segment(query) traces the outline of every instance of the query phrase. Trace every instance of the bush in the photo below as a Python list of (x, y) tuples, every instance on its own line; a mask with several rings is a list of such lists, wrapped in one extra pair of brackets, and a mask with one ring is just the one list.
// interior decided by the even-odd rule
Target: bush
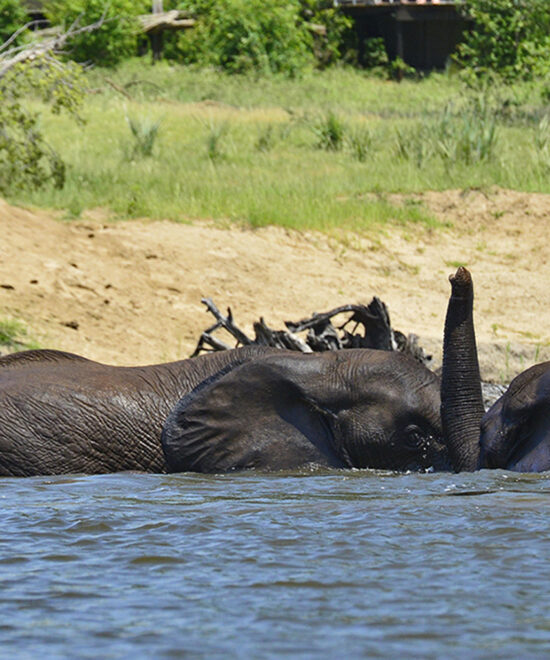
[(108, 3), (104, 0), (50, 0), (45, 6), (47, 17), (55, 25), (61, 25), (67, 28), (76, 21), (82, 26), (94, 23), (105, 13), (105, 21), (101, 28), (92, 32), (75, 36), (68, 44), (68, 50), (72, 60), (79, 62), (91, 62), (112, 67), (125, 58), (136, 54), (139, 34), (137, 15), (150, 12), (150, 3), (143, 0), (112, 0)]
[(128, 116), (126, 117), (130, 131), (133, 137), (133, 145), (129, 157), (134, 158), (138, 156), (148, 157), (152, 156), (155, 143), (157, 139), (160, 127), (160, 120), (144, 119), (136, 119)]
[(324, 35), (313, 32), (313, 47), (317, 64), (322, 67), (333, 64), (355, 52), (353, 48), (355, 44), (355, 33), (352, 19), (334, 6), (333, 0), (299, 0), (301, 8), (301, 16), (308, 24), (321, 26), (325, 31)]
[(24, 98), (30, 94), (40, 97), (44, 102), (48, 103), (55, 113), (64, 109), (75, 115), (83, 96), (83, 91), (80, 79), (80, 68), (73, 64), (63, 66), (51, 56), (47, 57), (38, 57), (19, 64), (10, 69), (0, 80), (0, 195), (26, 188), (38, 188), (51, 181), (59, 189), (65, 184), (65, 165), (57, 153), (48, 145), (41, 132), (38, 113), (31, 110), (24, 104)]
[(466, 15), (473, 23), (472, 29), (466, 33), (464, 40), (458, 47), (455, 59), (467, 72), (476, 77), (484, 76), (491, 73), (496, 73), (508, 80), (521, 79), (529, 79), (548, 73), (550, 69), (550, 3), (546, 0), (466, 0), (463, 9)]
[(362, 63), (365, 68), (386, 73), (389, 71), (390, 63), (387, 53), (383, 37), (373, 37), (365, 40), (363, 47)]
[(196, 26), (179, 37), (179, 54), (185, 62), (216, 66), (235, 73), (243, 73), (251, 71), (262, 73), (282, 73), (288, 75), (295, 75), (313, 61), (311, 35), (300, 17), (300, 6), (295, 0), (277, 0), (267, 3), (262, 0), (197, 0), (185, 6), (197, 17)]
[(496, 115), (493, 108), (487, 98), (479, 97), (473, 99), (469, 105), (457, 114), (452, 112), (452, 108), (447, 107), (438, 123), (432, 127), (431, 134), (435, 142), (435, 149), (447, 166), (460, 162), (468, 165), (488, 160), (493, 157), (497, 142), (496, 121)]
[(24, 26), (28, 21), (28, 16), (19, 0), (0, 0), (0, 43), (4, 42), (20, 28)]
[(349, 148), (352, 154), (358, 161), (363, 162), (367, 160), (368, 156), (372, 154), (374, 143), (374, 134), (367, 127), (354, 127), (349, 133), (347, 140)]

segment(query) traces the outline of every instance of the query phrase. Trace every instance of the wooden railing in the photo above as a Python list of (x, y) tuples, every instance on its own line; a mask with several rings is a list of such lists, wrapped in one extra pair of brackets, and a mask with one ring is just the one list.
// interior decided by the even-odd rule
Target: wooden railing
[(432, 5), (451, 5), (458, 4), (459, 0), (334, 0), (335, 6), (349, 7), (358, 6), (356, 7), (397, 5), (405, 6)]

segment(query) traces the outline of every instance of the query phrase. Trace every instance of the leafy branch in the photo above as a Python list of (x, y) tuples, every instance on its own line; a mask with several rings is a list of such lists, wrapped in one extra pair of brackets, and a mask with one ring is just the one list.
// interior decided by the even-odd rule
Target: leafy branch
[(28, 23), (17, 30), (0, 46), (0, 195), (26, 188), (37, 188), (51, 181), (55, 187), (60, 188), (64, 186), (66, 170), (64, 162), (46, 141), (39, 125), (39, 113), (30, 109), (24, 101), (31, 95), (36, 96), (49, 106), (54, 114), (64, 110), (79, 119), (78, 111), (84, 97), (84, 86), (82, 80), (82, 67), (72, 62), (63, 62), (59, 57), (68, 41), (77, 35), (91, 32), (101, 27), (105, 19), (104, 15), (96, 22), (80, 27), (78, 19), (67, 30), (43, 37), (35, 37), (19, 45), (19, 38), (30, 31), (33, 23)]

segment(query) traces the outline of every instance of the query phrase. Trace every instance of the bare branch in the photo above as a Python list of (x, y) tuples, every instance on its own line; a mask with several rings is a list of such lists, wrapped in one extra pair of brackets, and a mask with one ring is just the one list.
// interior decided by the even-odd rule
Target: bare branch
[(41, 21), (30, 21), (20, 28), (15, 32), (2, 44), (0, 44), (0, 54), (12, 43), (17, 39), (17, 37), (27, 30), (30, 30), (33, 26), (38, 25)]
[[(407, 336), (391, 327), (389, 313), (385, 304), (375, 296), (369, 305), (353, 304), (343, 305), (324, 313), (316, 314), (296, 322), (284, 322), (288, 330), (274, 330), (268, 326), (263, 318), (254, 323), (255, 339), (251, 340), (235, 324), (229, 308), (227, 317), (223, 316), (210, 298), (201, 300), (216, 319), (216, 323), (203, 332), (193, 355), (199, 355), (202, 351), (227, 350), (230, 346), (216, 338), (213, 334), (222, 327), (237, 339), (237, 345), (254, 344), (298, 351), (305, 353), (353, 348), (373, 348), (381, 350), (397, 350), (408, 354), (427, 365), (432, 359), (418, 344), (418, 338), (411, 333)], [(341, 324), (335, 327), (333, 318), (344, 314), (348, 315)], [(302, 332), (308, 332), (305, 340), (297, 335)], [(350, 333), (346, 328), (351, 322), (355, 325)]]
[(217, 324), (213, 329), (220, 327), (224, 328), (237, 340), (238, 344), (247, 345), (253, 343), (251, 339), (233, 323), (232, 311), (229, 307), (227, 311), (227, 317), (224, 317), (210, 298), (203, 298), (201, 301), (217, 320)]
[(30, 27), (32, 23), (28, 24), (19, 30), (0, 46), (0, 78), (6, 75), (6, 73), (16, 65), (26, 61), (31, 61), (42, 57), (54, 55), (62, 52), (67, 42), (72, 38), (77, 35), (94, 31), (100, 28), (106, 21), (112, 19), (106, 19), (107, 7), (101, 17), (95, 22), (85, 26), (79, 27), (81, 16), (76, 19), (67, 30), (45, 37), (40, 38), (25, 45), (7, 48), (15, 40), (17, 36)]

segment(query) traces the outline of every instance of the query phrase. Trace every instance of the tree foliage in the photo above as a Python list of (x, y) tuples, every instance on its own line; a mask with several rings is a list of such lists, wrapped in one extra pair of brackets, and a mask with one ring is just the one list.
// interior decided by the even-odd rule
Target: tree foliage
[(463, 9), (472, 26), (457, 49), (456, 59), (468, 72), (477, 77), (492, 73), (500, 75), (508, 80), (521, 79), (529, 79), (548, 73), (550, 69), (550, 3), (546, 0), (466, 0)]
[(306, 22), (323, 27), (325, 31), (322, 35), (314, 34), (313, 43), (314, 53), (319, 66), (325, 66), (333, 64), (354, 51), (355, 32), (352, 28), (354, 23), (351, 18), (335, 7), (333, 0), (299, 0), (301, 8), (301, 15)]
[(83, 88), (80, 83), (80, 68), (73, 64), (62, 65), (51, 58), (42, 57), (21, 62), (10, 68), (0, 80), (0, 193), (4, 194), (24, 188), (37, 188), (49, 182), (59, 188), (63, 186), (65, 179), (65, 165), (59, 155), (49, 146), (42, 133), (39, 113), (32, 110), (27, 102), (29, 96), (34, 96), (49, 104), (53, 112), (57, 113), (64, 109), (75, 116), (83, 96)]
[(179, 38), (179, 53), (184, 62), (217, 66), (234, 73), (253, 71), (265, 73), (282, 73), (292, 75), (313, 62), (311, 34), (300, 17), (300, 5), (294, 0), (274, 0), (268, 3), (261, 0), (193, 0), (184, 6), (196, 16), (197, 25)]
[(86, 0), (49, 0), (45, 5), (47, 17), (53, 25), (61, 26), (66, 29), (76, 22), (80, 25), (90, 25), (104, 17), (101, 27), (93, 32), (75, 34), (67, 43), (68, 52), (71, 58), (78, 62), (90, 62), (107, 66), (114, 66), (122, 60), (136, 54), (139, 32), (138, 15), (150, 12), (150, 2), (143, 0)]
[(16, 31), (26, 24), (28, 20), (28, 16), (19, 0), (0, 0), (0, 43), (7, 41)]
[(56, 56), (71, 36), (92, 32), (103, 24), (101, 20), (93, 24), (79, 28), (73, 26), (69, 31), (43, 38), (26, 35), (24, 30), (16, 31), (26, 38), (21, 45), (12, 36), (0, 45), (0, 193), (5, 194), (23, 188), (37, 188), (51, 181), (56, 187), (62, 187), (65, 179), (65, 166), (61, 158), (47, 143), (41, 130), (38, 112), (32, 109), (30, 100), (37, 99), (48, 105), (55, 114), (65, 110), (77, 117), (79, 107), (85, 95), (81, 67), (73, 63), (63, 63)]

